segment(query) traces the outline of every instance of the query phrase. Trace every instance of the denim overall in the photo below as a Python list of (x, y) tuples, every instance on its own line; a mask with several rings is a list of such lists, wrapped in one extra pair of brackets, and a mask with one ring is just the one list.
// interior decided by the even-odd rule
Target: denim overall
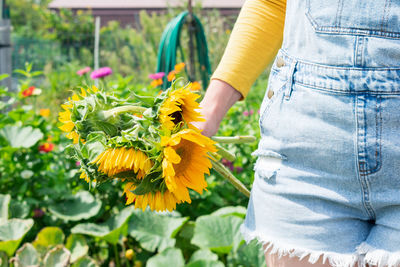
[(286, 20), (282, 47), (273, 63), (267, 90), (260, 109), (260, 122), (261, 138), (258, 149), (252, 154), (257, 157), (254, 182), (245, 222), (241, 229), (246, 240), (258, 239), (270, 253), (294, 256), (307, 259), (311, 264), (321, 260), (340, 267), (369, 264), (380, 266), (400, 266), (400, 0), (287, 0)]

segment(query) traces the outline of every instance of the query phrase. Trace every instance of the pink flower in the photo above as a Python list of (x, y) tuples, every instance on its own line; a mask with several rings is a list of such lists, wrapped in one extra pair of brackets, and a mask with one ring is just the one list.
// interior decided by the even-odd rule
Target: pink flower
[(159, 73), (149, 74), (148, 78), (149, 77), (150, 79), (157, 80), (163, 78), (165, 76), (165, 72), (157, 72)]
[(91, 68), (90, 67), (87, 67), (83, 68), (77, 71), (76, 73), (81, 76), (86, 73), (90, 72), (91, 70)]
[(80, 161), (78, 161), (74, 164), (78, 167), (81, 165)]
[(233, 162), (230, 161), (224, 158), (222, 160), (222, 164), (226, 166), (227, 167), (232, 171), (234, 170)]
[(104, 77), (109, 75), (112, 74), (112, 69), (108, 67), (103, 67), (93, 71), (90, 76), (92, 79), (96, 79)]
[(254, 114), (254, 111), (252, 110), (248, 111), (244, 111), (243, 114), (245, 116), (249, 116)]
[(235, 167), (236, 174), (237, 173), (241, 173), (243, 170), (243, 168), (239, 166), (237, 167)]
[(42, 209), (38, 208), (36, 209), (33, 210), (34, 215), (33, 213), (33, 218), (39, 218), (43, 217), (45, 213), (44, 212)]

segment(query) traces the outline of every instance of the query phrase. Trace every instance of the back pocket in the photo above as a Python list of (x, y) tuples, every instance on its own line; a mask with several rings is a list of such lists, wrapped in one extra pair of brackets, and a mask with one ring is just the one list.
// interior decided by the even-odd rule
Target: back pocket
[(400, 39), (400, 0), (387, 0), (383, 1), (371, 0), (307, 0), (306, 15), (316, 32), (323, 33), (329, 33), (349, 35), (357, 35), (381, 37)]

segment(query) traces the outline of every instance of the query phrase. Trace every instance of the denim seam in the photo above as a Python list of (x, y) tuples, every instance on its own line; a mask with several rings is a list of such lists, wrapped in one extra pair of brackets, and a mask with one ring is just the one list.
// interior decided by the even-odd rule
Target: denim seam
[(385, 30), (384, 29), (385, 19), (386, 11), (388, 3), (388, 0), (385, 0), (384, 9), (384, 11), (382, 15), (381, 22), (381, 31)]
[(356, 63), (357, 61), (357, 52), (358, 42), (359, 36), (356, 36), (355, 41), (354, 39), (354, 44), (353, 59), (353, 65), (354, 67), (358, 64)]
[(400, 91), (396, 92), (392, 92), (372, 91), (368, 90), (362, 91), (355, 91), (343, 90), (331, 88), (321, 87), (314, 85), (308, 84), (297, 80), (293, 83), (296, 84), (297, 84), (314, 89), (319, 91), (330, 92), (341, 93), (344, 95), (360, 95), (364, 94), (381, 95), (400, 95)]
[[(366, 180), (366, 175), (362, 174), (361, 173), (367, 164), (364, 160), (360, 162), (359, 153), (359, 146), (360, 148), (359, 140), (360, 142), (359, 135), (359, 130), (360, 126), (359, 115), (360, 110), (358, 96), (355, 101), (356, 101), (355, 105), (356, 109), (355, 116), (356, 114), (356, 121), (357, 127), (356, 125), (357, 145), (356, 143), (357, 151), (357, 162), (358, 178), (361, 186), (362, 194), (362, 202), (364, 207), (367, 214), (370, 218), (375, 218), (375, 214), (370, 204), (369, 195), (370, 190)], [(362, 139), (362, 144), (361, 142), (363, 152), (365, 153), (366, 135), (365, 129), (364, 131)], [(363, 101), (362, 108), (363, 115), (363, 120), (365, 120), (365, 106), (366, 101)], [(365, 128), (365, 121), (361, 127)]]
[(394, 32), (385, 30), (369, 29), (363, 28), (341, 27), (336, 26), (338, 25), (332, 26), (322, 26), (318, 24), (316, 20), (312, 16), (310, 10), (310, 4), (307, 0), (308, 6), (305, 14), (309, 21), (315, 32), (324, 34), (335, 33), (341, 35), (365, 36), (371, 36), (385, 38), (396, 39), (400, 39), (400, 32)]
[(296, 60), (296, 62), (302, 65), (306, 65), (324, 69), (346, 70), (361, 71), (400, 71), (400, 67), (393, 68), (387, 67), (381, 67), (377, 68), (371, 67), (355, 67), (351, 66), (347, 67), (343, 66), (336, 66), (319, 64), (312, 62), (304, 60), (298, 58), (293, 56), (289, 56), (287, 52), (285, 50), (281, 49), (281, 53), (286, 57), (292, 60)]
[(364, 208), (362, 210), (366, 215), (368, 217), (372, 216), (370, 215), (368, 210), (365, 206), (364, 193), (365, 195), (363, 183), (359, 171), (359, 137), (358, 130), (359, 126), (358, 109), (358, 99), (356, 96), (354, 99), (353, 109), (353, 114), (355, 114), (355, 127), (356, 131), (355, 138), (355, 144), (354, 146), (356, 159), (355, 164), (356, 176), (360, 184), (361, 197), (361, 201)]
[(378, 96), (376, 100), (375, 113), (375, 153), (374, 155), (376, 159), (376, 163), (374, 167), (372, 169), (367, 163), (367, 168), (361, 172), (363, 172), (362, 176), (363, 175), (365, 175), (372, 174), (378, 172), (381, 168), (382, 163), (381, 148), (381, 138), (382, 124), (381, 126), (382, 121), (381, 106), (381, 100)]
[(343, 0), (339, 0), (338, 3), (338, 13), (337, 13), (339, 16), (338, 23), (336, 25), (337, 28), (340, 28), (341, 26), (341, 19), (344, 3), (344, 1)]

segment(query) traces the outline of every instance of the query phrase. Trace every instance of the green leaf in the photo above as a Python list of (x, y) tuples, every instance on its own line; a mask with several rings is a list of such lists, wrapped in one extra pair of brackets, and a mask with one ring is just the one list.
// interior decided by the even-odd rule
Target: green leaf
[(216, 216), (209, 215), (205, 216), (197, 217), (196, 224), (194, 234), (191, 243), (200, 247), (201, 248), (208, 248), (218, 253), (229, 253), (232, 249), (236, 250), (242, 239), (241, 234), (240, 236), (239, 228), (242, 223), (243, 219), (236, 217), (232, 216), (226, 217), (222, 217)]
[(61, 229), (57, 227), (45, 227), (38, 233), (36, 238), (34, 242), (33, 243), (34, 247), (41, 252), (45, 251), (50, 247), (57, 246), (55, 245), (63, 244), (65, 236)]
[(9, 75), (9, 74), (0, 74), (0, 81), (10, 76)]
[(132, 213), (132, 207), (127, 207), (117, 214), (109, 219), (104, 223), (100, 224), (88, 223), (83, 224), (79, 224), (72, 228), (70, 232), (77, 234), (83, 234), (101, 238), (112, 244), (117, 244), (120, 236), (120, 234), (124, 234), (127, 230), (127, 222)]
[(66, 245), (65, 245), (67, 249), (71, 252), (71, 263), (75, 262), (76, 261), (80, 258), (84, 256), (88, 253), (89, 248), (87, 244), (86, 239), (81, 235), (71, 234), (67, 239)]
[(53, 204), (49, 206), (49, 210), (52, 214), (58, 218), (68, 221), (77, 221), (81, 220), (88, 219), (95, 216), (99, 213), (101, 206), (101, 201), (95, 198), (87, 191), (81, 191), (73, 195), (68, 197), (63, 201)]
[(239, 248), (237, 252), (234, 257), (235, 259), (235, 263), (237, 266), (242, 265), (242, 266), (257, 267), (266, 267), (264, 252), (263, 253), (262, 245), (257, 242), (257, 240), (252, 240), (249, 244), (243, 243)]
[(9, 255), (7, 256), (12, 256), (22, 240), (26, 233), (30, 230), (34, 223), (32, 219), (23, 220), (19, 219), (11, 219), (6, 222), (0, 224), (0, 251), (4, 251)]
[(192, 255), (188, 263), (200, 260), (210, 260), (214, 261), (218, 260), (218, 255), (217, 255), (213, 253), (208, 249), (202, 249), (195, 251)]
[(157, 249), (161, 251), (169, 247), (173, 247), (175, 245), (175, 241), (174, 237), (182, 227), (189, 219), (188, 217), (182, 218), (178, 218), (160, 214), (148, 211), (143, 211), (139, 209), (135, 209), (129, 223), (128, 233), (134, 238), (139, 241), (140, 245), (145, 249), (153, 252)]
[(230, 215), (236, 216), (242, 218), (244, 218), (246, 214), (246, 208), (242, 206), (230, 206), (226, 207), (223, 207), (212, 213), (209, 215), (225, 217), (226, 216), (232, 216)]
[(7, 254), (3, 251), (0, 251), (0, 267), (6, 267), (10, 266), (8, 264), (8, 258)]
[(99, 130), (104, 132), (108, 135), (110, 136), (114, 136), (117, 135), (118, 131), (118, 129), (114, 124), (104, 121), (97, 120), (93, 120), (93, 127), (95, 130)]
[(31, 147), (37, 143), (37, 142), (43, 138), (43, 133), (38, 129), (30, 127), (32, 126), (24, 127), (6, 125), (3, 129), (0, 130), (0, 136), (4, 137), (11, 147), (17, 148), (22, 147), (27, 148)]
[(14, 264), (16, 267), (35, 266), (39, 266), (39, 257), (38, 253), (31, 243), (25, 243), (21, 248), (17, 250), (16, 255), (15, 257), (11, 259)]
[(9, 209), (10, 211), (10, 217), (13, 218), (18, 218), (22, 219), (26, 218), (29, 214), (30, 210), (30, 206), (28, 205), (26, 201), (22, 202), (19, 202), (14, 200), (12, 201), (11, 201)]
[(83, 257), (85, 258), (81, 258), (76, 262), (71, 266), (73, 267), (99, 267), (99, 266), (92, 258), (88, 257)]
[(225, 266), (222, 262), (218, 261), (208, 260), (203, 259), (201, 260), (197, 260), (186, 265), (185, 267), (225, 267)]
[(8, 220), (8, 211), (11, 198), (11, 196), (7, 194), (7, 195), (0, 194), (0, 225)]
[(43, 267), (65, 267), (69, 266), (70, 255), (71, 255), (69, 251), (65, 248), (62, 246), (57, 246), (49, 251), (46, 255), (43, 261)]
[(181, 250), (176, 248), (168, 248), (166, 249), (160, 253), (150, 258), (147, 262), (147, 263), (146, 267), (172, 267), (170, 266), (177, 267), (183, 267), (184, 265), (184, 259)]

